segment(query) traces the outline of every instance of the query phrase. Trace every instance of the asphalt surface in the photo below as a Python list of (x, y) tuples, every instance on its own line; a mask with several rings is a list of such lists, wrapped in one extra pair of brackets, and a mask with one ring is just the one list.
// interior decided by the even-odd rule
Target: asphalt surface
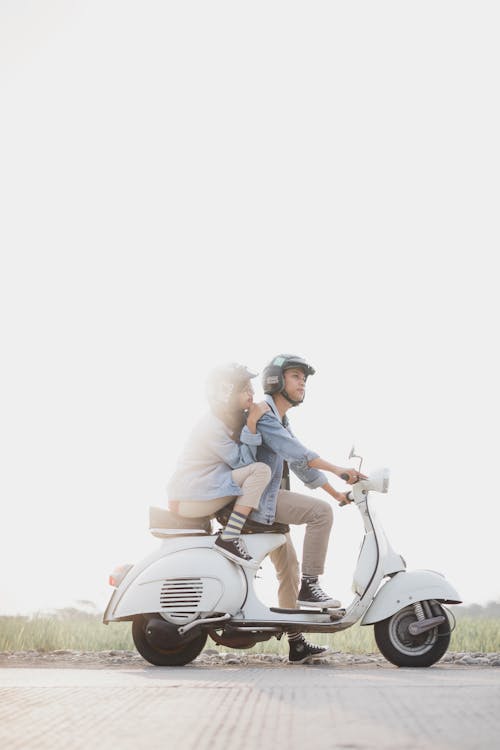
[(288, 750), (365, 749), (499, 750), (500, 744), (500, 670), (491, 668), (438, 665), (428, 669), (399, 669), (393, 666), (367, 665), (343, 667), (327, 665), (202, 666), (194, 664), (176, 668), (157, 668), (149, 666), (102, 668), (39, 668), (17, 667), (0, 669), (0, 747), (4, 750), (70, 750), (74, 748), (162, 750), (262, 750), (284, 748)]

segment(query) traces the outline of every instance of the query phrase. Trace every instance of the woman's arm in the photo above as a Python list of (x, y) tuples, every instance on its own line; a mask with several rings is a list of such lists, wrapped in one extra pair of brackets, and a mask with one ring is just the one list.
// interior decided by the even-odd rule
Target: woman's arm
[(255, 434), (251, 434), (247, 428), (243, 427), (241, 434), (241, 444), (232, 439), (228, 428), (219, 419), (212, 421), (209, 432), (205, 435), (205, 444), (214, 457), (214, 459), (226, 464), (233, 469), (240, 468), (255, 462), (257, 448), (261, 443), (262, 438), (259, 433)]
[(253, 434), (257, 434), (257, 423), (262, 416), (267, 412), (271, 411), (270, 407), (268, 403), (264, 401), (256, 403), (252, 403), (248, 411), (246, 425), (249, 431)]

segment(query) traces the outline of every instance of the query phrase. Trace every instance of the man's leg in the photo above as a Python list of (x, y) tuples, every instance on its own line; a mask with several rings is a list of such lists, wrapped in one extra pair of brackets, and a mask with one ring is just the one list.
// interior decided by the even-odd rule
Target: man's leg
[[(280, 522), (295, 525), (307, 524), (303, 548), (303, 571), (309, 571), (316, 576), (323, 572), (333, 515), (330, 504), (320, 500), (286, 490), (282, 490), (278, 493), (276, 520)], [(271, 553), (270, 558), (275, 567), (279, 583), (278, 596), (280, 607), (287, 608), (296, 608), (299, 588), (299, 569), (297, 556), (289, 533), (286, 543)], [(300, 664), (311, 661), (328, 653), (330, 649), (307, 642), (300, 632), (288, 633), (289, 645), (289, 659), (291, 663)]]
[(333, 519), (333, 513), (330, 503), (316, 498), (286, 490), (280, 490), (277, 497), (276, 516), (276, 521), (292, 525), (306, 525), (303, 548), (302, 573), (311, 576), (317, 576), (323, 573)]
[(298, 595), (298, 605), (307, 606), (324, 608), (340, 606), (340, 602), (326, 594), (321, 588), (318, 582), (318, 576), (324, 572), (324, 566), (333, 519), (332, 509), (330, 503), (301, 494), (285, 490), (278, 492), (276, 515), (276, 520), (288, 524), (306, 524), (303, 548), (302, 571), (302, 578), (301, 585)]
[(299, 572), (299, 565), (295, 549), (291, 538), (290, 533), (285, 534), (286, 542), (281, 546), (270, 553), (269, 557), (275, 568), (277, 577), (279, 583), (278, 592), (279, 607), (295, 609), (297, 605), (297, 599), (300, 579)]

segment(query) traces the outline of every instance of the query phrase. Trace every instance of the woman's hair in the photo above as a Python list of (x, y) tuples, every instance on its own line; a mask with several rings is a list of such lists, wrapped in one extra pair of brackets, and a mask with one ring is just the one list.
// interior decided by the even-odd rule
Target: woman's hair
[(246, 413), (240, 409), (235, 407), (235, 398), (246, 383), (257, 375), (238, 363), (231, 363), (214, 369), (209, 375), (206, 385), (207, 398), (212, 412), (224, 422), (232, 432), (232, 439), (239, 443), (240, 433), (246, 421)]

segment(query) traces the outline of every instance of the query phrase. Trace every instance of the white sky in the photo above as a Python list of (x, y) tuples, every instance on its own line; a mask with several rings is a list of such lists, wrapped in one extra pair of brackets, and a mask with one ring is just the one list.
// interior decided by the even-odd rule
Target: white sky
[[(292, 350), (316, 366), (304, 406), (290, 414), (296, 435), (325, 458), (344, 465), (353, 441), (369, 469), (384, 465), (391, 469), (391, 490), (378, 503), (392, 545), (405, 556), (409, 568), (428, 567), (444, 572), (468, 603), (499, 599), (498, 556), (499, 498), (495, 480), (498, 463), (498, 274), (495, 258), (499, 245), (499, 8), (496, 2), (169, 2), (1, 0), (0, 9), (0, 182), (1, 442), (0, 613), (28, 612), (88, 599), (104, 608), (109, 596), (108, 573), (118, 563), (136, 561), (158, 544), (148, 533), (148, 506), (165, 504), (165, 487), (186, 434), (204, 407), (203, 380), (212, 365), (235, 358), (260, 371), (273, 354)], [(352, 507), (336, 511), (324, 588), (348, 604), (353, 569), (361, 539), (361, 522)], [(274, 573), (270, 564), (258, 586), (266, 603), (274, 602)], [(300, 549), (303, 530), (297, 526), (293, 534)]]

